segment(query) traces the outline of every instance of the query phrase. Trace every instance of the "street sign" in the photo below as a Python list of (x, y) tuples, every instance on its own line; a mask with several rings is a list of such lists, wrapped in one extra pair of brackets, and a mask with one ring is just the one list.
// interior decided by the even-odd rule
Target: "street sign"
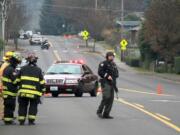
[(83, 38), (84, 40), (88, 40), (89, 36), (89, 32), (86, 30), (85, 29), (82, 33)]
[(84, 32), (83, 30), (83, 35), (84, 37), (88, 37), (89, 36), (89, 32), (85, 30)]
[(83, 37), (84, 40), (88, 40), (88, 37)]
[(121, 50), (124, 51), (128, 48), (125, 47), (121, 47)]
[(124, 40), (121, 40), (120, 44), (121, 48), (121, 50), (125, 51), (127, 48), (125, 47), (129, 44), (128, 43), (126, 39), (122, 39)]

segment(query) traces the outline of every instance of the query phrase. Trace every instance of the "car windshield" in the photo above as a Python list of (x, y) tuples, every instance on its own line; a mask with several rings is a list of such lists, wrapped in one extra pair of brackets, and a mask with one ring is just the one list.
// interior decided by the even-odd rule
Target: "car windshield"
[(66, 64), (56, 64), (58, 65), (54, 65), (52, 66), (48, 69), (47, 74), (81, 74), (82, 73), (81, 68), (81, 66), (80, 65)]
[(33, 35), (32, 38), (43, 38), (39, 35)]

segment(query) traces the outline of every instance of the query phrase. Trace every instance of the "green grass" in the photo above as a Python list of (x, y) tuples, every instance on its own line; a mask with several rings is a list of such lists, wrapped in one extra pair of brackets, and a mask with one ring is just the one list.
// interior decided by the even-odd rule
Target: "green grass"
[(150, 71), (141, 67), (133, 67), (133, 69), (140, 72), (144, 72), (149, 73), (154, 71)]
[(108, 44), (104, 41), (98, 41), (97, 43), (102, 45), (106, 50), (113, 50), (114, 49), (113, 46), (112, 46)]

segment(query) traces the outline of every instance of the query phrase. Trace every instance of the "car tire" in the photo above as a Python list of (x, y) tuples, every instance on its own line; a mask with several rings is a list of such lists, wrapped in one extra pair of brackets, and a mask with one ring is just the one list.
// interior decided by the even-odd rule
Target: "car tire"
[(83, 82), (79, 82), (79, 84), (78, 88), (75, 93), (75, 96), (78, 97), (82, 97), (83, 95)]
[(58, 97), (59, 93), (52, 93), (52, 97)]
[(78, 97), (82, 97), (83, 96), (83, 92), (75, 92), (75, 96)]
[(96, 97), (97, 95), (98, 83), (97, 81), (94, 85), (95, 85), (94, 88), (90, 93), (91, 97)]

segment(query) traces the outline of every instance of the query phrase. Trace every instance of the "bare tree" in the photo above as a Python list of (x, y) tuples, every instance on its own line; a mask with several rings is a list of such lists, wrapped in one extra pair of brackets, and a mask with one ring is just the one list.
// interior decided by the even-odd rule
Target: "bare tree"
[(7, 15), (6, 26), (6, 38), (7, 42), (9, 38), (10, 38), (14, 39), (16, 46), (17, 44), (17, 38), (19, 37), (19, 33), (20, 29), (22, 29), (24, 25), (28, 20), (27, 16), (26, 18), (24, 11), (25, 13), (25, 10), (23, 6), (19, 5), (15, 4), (17, 3), (12, 3), (9, 8)]
[(162, 58), (167, 62), (172, 62), (174, 58), (178, 53), (178, 52), (180, 49), (180, 13), (180, 1), (178, 0), (170, 0), (172, 1), (166, 0), (154, 0), (156, 1), (152, 1), (152, 3), (150, 6), (149, 10), (148, 10), (146, 15), (145, 30), (145, 35), (146, 41), (148, 41), (150, 43), (151, 47), (153, 50), (154, 51), (160, 55), (160, 58)]

